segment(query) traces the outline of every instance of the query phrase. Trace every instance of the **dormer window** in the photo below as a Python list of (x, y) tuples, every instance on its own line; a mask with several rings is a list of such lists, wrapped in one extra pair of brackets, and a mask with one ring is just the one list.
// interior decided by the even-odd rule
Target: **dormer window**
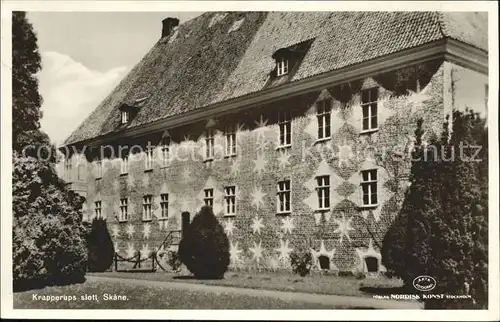
[(129, 112), (127, 111), (121, 111), (121, 123), (123, 124), (127, 124), (129, 119)]
[(276, 62), (277, 64), (277, 76), (282, 76), (287, 74), (288, 73), (289, 63), (289, 59), (284, 57), (282, 57)]

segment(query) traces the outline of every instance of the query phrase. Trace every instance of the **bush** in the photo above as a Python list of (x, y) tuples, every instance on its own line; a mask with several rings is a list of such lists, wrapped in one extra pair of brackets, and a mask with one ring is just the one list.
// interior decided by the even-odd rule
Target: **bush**
[(64, 184), (57, 176), (51, 164), (31, 158), (19, 157), (15, 154), (13, 160), (13, 243), (12, 247), (13, 255), (13, 287), (15, 291), (43, 287), (47, 285), (60, 285), (84, 281), (87, 258), (85, 235), (85, 230), (82, 224), (82, 213), (74, 209), (80, 209), (84, 199), (66, 189)]
[(295, 251), (290, 254), (290, 258), (292, 269), (292, 270), (295, 274), (299, 274), (302, 278), (303, 277), (309, 274), (312, 266), (313, 264), (313, 259), (311, 253), (306, 251), (301, 252), (297, 252)]
[(187, 227), (179, 245), (179, 255), (181, 260), (195, 277), (204, 279), (217, 278), (223, 278), (230, 261), (229, 246), (229, 242), (223, 228), (214, 215), (210, 206), (203, 206), (200, 211), (193, 219), (192, 223)]
[(87, 238), (88, 258), (88, 270), (91, 272), (103, 272), (109, 269), (113, 262), (115, 252), (113, 243), (107, 227), (106, 220), (101, 218), (94, 218), (92, 222), (90, 233), (89, 233)]
[(178, 252), (174, 251), (170, 251), (169, 254), (168, 259), (168, 263), (174, 272), (178, 272), (179, 271), (182, 264)]

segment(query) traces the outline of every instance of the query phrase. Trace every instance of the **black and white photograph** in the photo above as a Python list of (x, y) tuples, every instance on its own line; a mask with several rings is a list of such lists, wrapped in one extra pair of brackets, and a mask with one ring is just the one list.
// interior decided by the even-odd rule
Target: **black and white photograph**
[(103, 1), (2, 1), (2, 135), (1, 139), (2, 167), (2, 317), (75, 318), (115, 319), (120, 318), (306, 320), (356, 319), (391, 320), (499, 320), (498, 179), (498, 15), (494, 1), (367, 2)]

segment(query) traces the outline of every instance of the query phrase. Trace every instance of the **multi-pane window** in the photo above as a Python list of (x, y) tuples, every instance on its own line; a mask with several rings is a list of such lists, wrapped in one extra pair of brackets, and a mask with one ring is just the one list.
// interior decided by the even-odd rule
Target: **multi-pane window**
[(236, 129), (234, 124), (232, 124), (226, 126), (225, 135), (225, 155), (228, 156), (232, 156), (236, 155)]
[(153, 167), (153, 148), (150, 146), (148, 146), (145, 152), (145, 170), (151, 170)]
[(127, 221), (128, 219), (128, 199), (126, 198), (121, 198), (120, 201), (120, 206), (119, 221)]
[(128, 173), (128, 163), (129, 161), (128, 154), (123, 154), (121, 158), (121, 174), (125, 174)]
[(151, 220), (152, 218), (152, 195), (144, 195), (143, 200), (143, 220)]
[(102, 202), (100, 201), (95, 201), (94, 204), (94, 213), (96, 218), (102, 218)]
[(72, 166), (72, 162), (71, 158), (66, 158), (64, 161), (65, 172), (64, 172), (66, 180), (67, 181), (71, 181)]
[(280, 111), (278, 116), (279, 130), (279, 134), (280, 146), (290, 146), (291, 144), (291, 121), (290, 112), (285, 110), (281, 110), (283, 111)]
[(204, 189), (204, 201), (205, 205), (207, 205), (213, 207), (213, 197), (214, 199), (213, 193), (213, 189)]
[(378, 201), (377, 194), (377, 169), (361, 171), (362, 177), (361, 188), (362, 186), (362, 194), (363, 206), (373, 206), (377, 205)]
[(212, 129), (207, 129), (206, 131), (205, 146), (206, 150), (205, 151), (205, 157), (208, 161), (209, 160), (214, 158), (214, 130)]
[(363, 131), (374, 130), (378, 128), (378, 122), (377, 118), (378, 108), (377, 104), (378, 98), (378, 88), (370, 88), (372, 89), (362, 90), (362, 100), (361, 104), (363, 117), (362, 126)]
[(288, 73), (289, 61), (285, 57), (281, 57), (278, 61), (277, 59), (277, 76), (281, 76), (286, 74)]
[(291, 189), (290, 180), (286, 180), (278, 182), (277, 189), (277, 209), (278, 213), (289, 213), (291, 210)]
[(331, 137), (331, 109), (332, 103), (331, 99), (326, 99), (320, 101), (316, 103), (317, 112), (318, 128), (318, 139), (325, 139)]
[(169, 218), (168, 217), (168, 212), (169, 198), (168, 193), (164, 193), (160, 195), (160, 201), (161, 215), (161, 219)]
[(162, 162), (162, 166), (166, 166), (168, 164), (170, 157), (170, 144), (171, 142), (170, 137), (165, 137), (164, 139), (163, 137), (161, 148)]
[(98, 179), (102, 178), (103, 170), (102, 160), (96, 160), (95, 167), (96, 165), (96, 179)]
[(330, 208), (330, 176), (326, 175), (327, 176), (320, 176), (316, 177), (317, 182), (317, 186), (316, 191), (317, 189), (318, 203), (318, 209), (321, 210), (326, 210)]
[(224, 194), (225, 214), (228, 215), (234, 215), (236, 212), (236, 187), (234, 186), (228, 186), (224, 188)]
[(124, 124), (128, 123), (129, 117), (129, 112), (127, 111), (122, 111), (121, 114), (121, 123)]

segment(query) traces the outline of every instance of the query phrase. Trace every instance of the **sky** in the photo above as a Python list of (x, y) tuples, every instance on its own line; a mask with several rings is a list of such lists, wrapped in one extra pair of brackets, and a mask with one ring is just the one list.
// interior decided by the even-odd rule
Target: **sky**
[(202, 14), (200, 12), (48, 12), (28, 12), (28, 20), (33, 26), (38, 38), (38, 44), (42, 59), (42, 68), (39, 74), (39, 90), (43, 98), (41, 127), (56, 144), (61, 144), (71, 133), (97, 106), (113, 89), (119, 82), (143, 57), (160, 37), (163, 19), (167, 17), (177, 17), (181, 23)]

